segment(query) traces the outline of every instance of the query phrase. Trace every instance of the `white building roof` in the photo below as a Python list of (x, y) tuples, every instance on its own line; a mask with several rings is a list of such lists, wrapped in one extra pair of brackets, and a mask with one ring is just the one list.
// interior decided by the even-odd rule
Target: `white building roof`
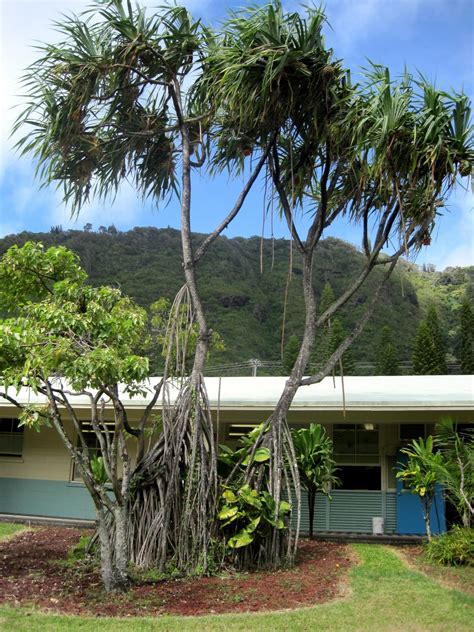
[[(450, 376), (366, 376), (362, 377), (350, 376), (344, 378), (345, 401), (346, 409), (375, 410), (474, 410), (474, 376)], [(269, 409), (274, 407), (277, 403), (287, 378), (283, 377), (207, 377), (205, 382), (212, 408), (231, 409)], [(318, 384), (300, 387), (292, 404), (292, 410), (340, 410), (342, 406), (342, 379), (329, 377)], [(139, 396), (131, 398), (125, 394), (123, 400), (128, 409), (142, 409), (149, 399)], [(37, 403), (44, 402), (44, 398), (22, 389), (16, 398), (22, 403)], [(70, 399), (76, 408), (88, 408), (89, 402), (88, 397), (78, 396)], [(169, 394), (172, 402), (178, 391), (177, 383), (170, 384)], [(0, 407), (8, 407), (13, 406), (0, 397)], [(151, 378), (148, 384), (148, 389), (158, 382), (159, 378)], [(14, 392), (9, 391), (10, 396), (16, 397)], [(158, 407), (162, 404), (160, 397)]]

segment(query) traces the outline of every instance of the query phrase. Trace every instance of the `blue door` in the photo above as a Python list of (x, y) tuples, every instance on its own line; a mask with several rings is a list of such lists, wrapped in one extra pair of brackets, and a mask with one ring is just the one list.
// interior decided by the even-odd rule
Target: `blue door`
[[(426, 532), (421, 502), (419, 496), (411, 493), (408, 490), (404, 489), (401, 481), (397, 479), (397, 522), (396, 533), (401, 534), (426, 535)], [(438, 534), (446, 531), (445, 505), (443, 494), (442, 486), (437, 486), (430, 514), (432, 534)], [(400, 454), (397, 461), (402, 462), (406, 459), (406, 456)]]

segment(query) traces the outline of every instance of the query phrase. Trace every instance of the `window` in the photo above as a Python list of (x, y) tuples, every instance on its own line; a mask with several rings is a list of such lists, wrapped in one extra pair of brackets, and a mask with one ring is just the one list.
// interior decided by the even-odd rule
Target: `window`
[[(86, 422), (82, 421), (81, 427), (84, 438), (89, 451), (89, 458), (92, 459), (101, 455), (99, 440), (90, 422)], [(81, 481), (82, 477), (79, 469), (73, 461), (72, 472), (72, 481)], [(77, 441), (77, 446), (81, 447), (79, 437)]]
[(425, 424), (405, 424), (400, 424), (400, 442), (407, 443), (414, 439), (417, 440), (421, 437), (425, 439), (426, 431)]
[(346, 464), (379, 464), (379, 430), (376, 424), (367, 423), (365, 424), (335, 424), (333, 431), (333, 442), (335, 459), (337, 463)]
[(0, 418), (0, 457), (14, 457), (19, 458), (22, 456), (23, 448), (23, 442), (24, 430), (23, 426), (19, 426), (19, 420), (15, 418)]
[(378, 425), (370, 423), (364, 424), (335, 424), (333, 430), (333, 437), (334, 455), (337, 465), (336, 475), (340, 478), (341, 484), (337, 489), (356, 490), (381, 490), (381, 472), (379, 450), (379, 432)]
[(398, 472), (399, 466), (398, 467), (399, 458), (393, 455), (389, 455), (386, 457), (387, 469), (387, 489), (390, 490), (396, 489), (397, 485), (397, 481), (396, 474)]
[(234, 423), (227, 426), (226, 438), (234, 441), (239, 439), (253, 430), (259, 424), (248, 422), (243, 422), (241, 423)]
[(341, 485), (335, 489), (360, 490), (381, 490), (381, 470), (380, 466), (352, 466), (339, 466), (335, 474), (341, 479)]

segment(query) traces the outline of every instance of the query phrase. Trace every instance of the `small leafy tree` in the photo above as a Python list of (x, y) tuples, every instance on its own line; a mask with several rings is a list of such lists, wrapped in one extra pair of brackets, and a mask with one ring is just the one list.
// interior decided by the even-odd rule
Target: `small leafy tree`
[[(7, 315), (0, 322), (0, 395), (18, 407), (21, 425), (38, 430), (43, 426), (52, 424), (73, 460), (94, 503), (98, 519), (102, 574), (105, 590), (124, 590), (128, 583), (127, 566), (131, 555), (128, 536), (133, 466), (129, 445), (130, 438), (137, 442), (137, 459), (141, 459), (144, 452), (145, 427), (159, 395), (161, 384), (156, 387), (138, 424), (131, 426), (118, 383), (125, 383), (128, 395), (146, 392), (141, 385), (148, 374), (148, 359), (136, 354), (146, 335), (146, 313), (118, 290), (107, 287), (94, 288), (87, 284), (87, 276), (80, 266), (77, 256), (63, 247), (52, 247), (45, 250), (42, 245), (28, 242), (21, 248), (12, 245), (0, 262), (1, 308)], [(74, 399), (81, 394), (89, 401), (88, 420), (100, 447), (100, 457), (91, 453), (87, 443), (82, 422), (74, 405)], [(18, 400), (18, 393), (23, 387), (44, 397), (44, 405), (25, 405)]]
[(333, 446), (332, 441), (321, 424), (310, 424), (309, 428), (293, 429), (292, 434), (297, 464), (302, 487), (307, 492), (309, 515), (309, 537), (313, 538), (313, 525), (316, 494), (320, 492), (330, 497), (330, 488), (340, 482), (335, 473), (336, 468), (333, 456)]
[(396, 475), (410, 491), (410, 492), (419, 496), (421, 502), (427, 537), (431, 541), (432, 536), (430, 516), (430, 512), (434, 497), (437, 483), (439, 480), (439, 468), (442, 466), (443, 460), (442, 454), (436, 450), (436, 443), (431, 435), (425, 440), (422, 437), (417, 440), (412, 440), (411, 444), (400, 451), (408, 457), (406, 463), (400, 463), (400, 469)]

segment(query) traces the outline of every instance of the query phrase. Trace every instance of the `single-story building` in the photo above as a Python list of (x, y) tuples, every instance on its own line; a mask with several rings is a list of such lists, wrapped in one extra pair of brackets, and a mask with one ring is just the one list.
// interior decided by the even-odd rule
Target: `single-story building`
[[(341, 485), (332, 491), (332, 501), (322, 495), (317, 498), (315, 513), (315, 530), (322, 532), (372, 533), (374, 517), (383, 518), (385, 534), (421, 534), (424, 529), (419, 499), (403, 490), (395, 475), (400, 449), (408, 440), (430, 434), (441, 417), (450, 416), (459, 424), (473, 425), (474, 421), (474, 376), (451, 376), (344, 377), (344, 407), (341, 378), (327, 378), (318, 384), (300, 388), (293, 402), (289, 415), (290, 426), (301, 427), (314, 423), (322, 423), (332, 438)], [(0, 514), (88, 519), (94, 518), (93, 505), (59, 437), (53, 428), (43, 428), (40, 433), (18, 426), (17, 408), (0, 397)], [(206, 381), (218, 442), (233, 445), (239, 437), (268, 416), (277, 402), (286, 377), (210, 377)], [(432, 512), (435, 532), (445, 530), (444, 501), (439, 494)], [(123, 398), (132, 420), (146, 405), (145, 398)], [(88, 399), (79, 396), (74, 399), (74, 406), (88, 429)], [(18, 395), (26, 403), (39, 401), (33, 394), (25, 392)], [(303, 532), (308, 524), (307, 506), (303, 501)]]

